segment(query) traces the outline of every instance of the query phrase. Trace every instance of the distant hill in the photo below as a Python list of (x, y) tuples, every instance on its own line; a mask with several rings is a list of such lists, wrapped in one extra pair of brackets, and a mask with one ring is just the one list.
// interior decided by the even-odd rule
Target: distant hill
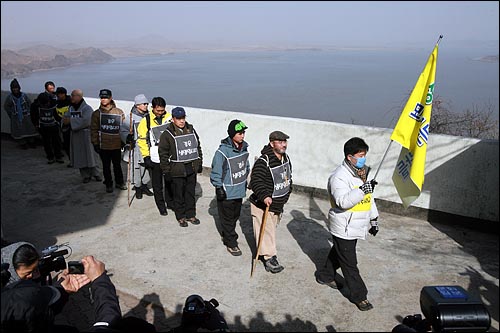
[(47, 45), (39, 45), (31, 47), (25, 48), (15, 51), (4, 49), (1, 50), (1, 78), (10, 78), (19, 75), (25, 75), (34, 71), (68, 67), (74, 65), (81, 64), (104, 63), (115, 59), (114, 57), (100, 49), (92, 47), (73, 49), (63, 49), (57, 48)]

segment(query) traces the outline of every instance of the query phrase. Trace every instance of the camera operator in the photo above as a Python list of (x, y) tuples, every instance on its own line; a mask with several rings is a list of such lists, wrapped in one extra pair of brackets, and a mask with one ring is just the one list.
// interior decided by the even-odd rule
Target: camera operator
[(5, 286), (17, 281), (31, 279), (39, 277), (38, 268), (38, 264), (40, 257), (40, 255), (34, 246), (27, 242), (17, 242), (5, 247), (1, 249), (1, 262), (8, 265), (8, 272), (10, 273), (10, 277)]
[(2, 332), (67, 332), (71, 330), (76, 331), (76, 329), (67, 326), (63, 328), (54, 325), (54, 317), (62, 308), (68, 298), (68, 293), (76, 292), (82, 287), (90, 283), (91, 301), (94, 307), (96, 323), (87, 331), (92, 332), (121, 332), (115, 327), (121, 319), (121, 312), (115, 287), (106, 273), (104, 263), (91, 256), (86, 256), (81, 261), (84, 268), (84, 274), (69, 274), (66, 269), (60, 274), (57, 283), (61, 287), (49, 286), (44, 286), (29, 280), (22, 280), (12, 283), (2, 289), (1, 320)]

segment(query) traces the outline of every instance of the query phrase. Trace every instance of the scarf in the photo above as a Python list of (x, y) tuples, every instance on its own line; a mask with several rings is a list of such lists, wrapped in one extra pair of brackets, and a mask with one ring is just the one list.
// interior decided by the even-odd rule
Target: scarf
[(17, 97), (13, 95), (13, 99), (16, 105), (17, 116), (19, 124), (20, 123), (22, 123), (23, 119), (23, 100), (22, 95), (18, 97)]
[(367, 170), (366, 166), (361, 167), (363, 168), (358, 168), (354, 165), (346, 158), (346, 160), (345, 158), (346, 163), (357, 176), (365, 183), (367, 178)]

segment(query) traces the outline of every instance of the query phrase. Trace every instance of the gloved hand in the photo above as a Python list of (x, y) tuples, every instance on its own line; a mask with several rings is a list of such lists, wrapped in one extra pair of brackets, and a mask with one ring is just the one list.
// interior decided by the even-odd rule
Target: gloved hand
[(226, 193), (223, 187), (216, 187), (215, 190), (216, 195), (217, 199), (217, 200), (221, 201), (226, 199)]
[(144, 167), (148, 169), (152, 169), (153, 167), (153, 162), (151, 160), (150, 156), (147, 156), (143, 158), (144, 160)]
[(165, 182), (168, 183), (172, 181), (172, 177), (170, 172), (165, 172), (167, 173), (163, 173), (163, 177)]
[(378, 217), (376, 217), (376, 218), (370, 221), (371, 227), (369, 230), (369, 233), (373, 235), (375, 237), (379, 230), (378, 223)]
[(365, 194), (373, 193), (373, 191), (375, 187), (378, 183), (373, 178), (372, 180), (365, 183), (359, 187)]
[(128, 134), (126, 139), (126, 143), (130, 145), (130, 149), (133, 149), (135, 146), (134, 134)]
[(94, 149), (94, 151), (98, 154), (100, 154), (101, 150), (99, 146), (100, 145), (93, 145)]

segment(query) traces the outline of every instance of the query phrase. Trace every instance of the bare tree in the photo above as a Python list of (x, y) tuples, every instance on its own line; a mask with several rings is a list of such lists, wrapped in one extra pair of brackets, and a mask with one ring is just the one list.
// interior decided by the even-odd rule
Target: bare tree
[(432, 133), (444, 134), (483, 139), (499, 139), (499, 121), (494, 119), (494, 104), (487, 102), (482, 106), (474, 105), (470, 108), (465, 109), (462, 113), (450, 111), (450, 104), (441, 97), (436, 95), (433, 104), (429, 131)]

